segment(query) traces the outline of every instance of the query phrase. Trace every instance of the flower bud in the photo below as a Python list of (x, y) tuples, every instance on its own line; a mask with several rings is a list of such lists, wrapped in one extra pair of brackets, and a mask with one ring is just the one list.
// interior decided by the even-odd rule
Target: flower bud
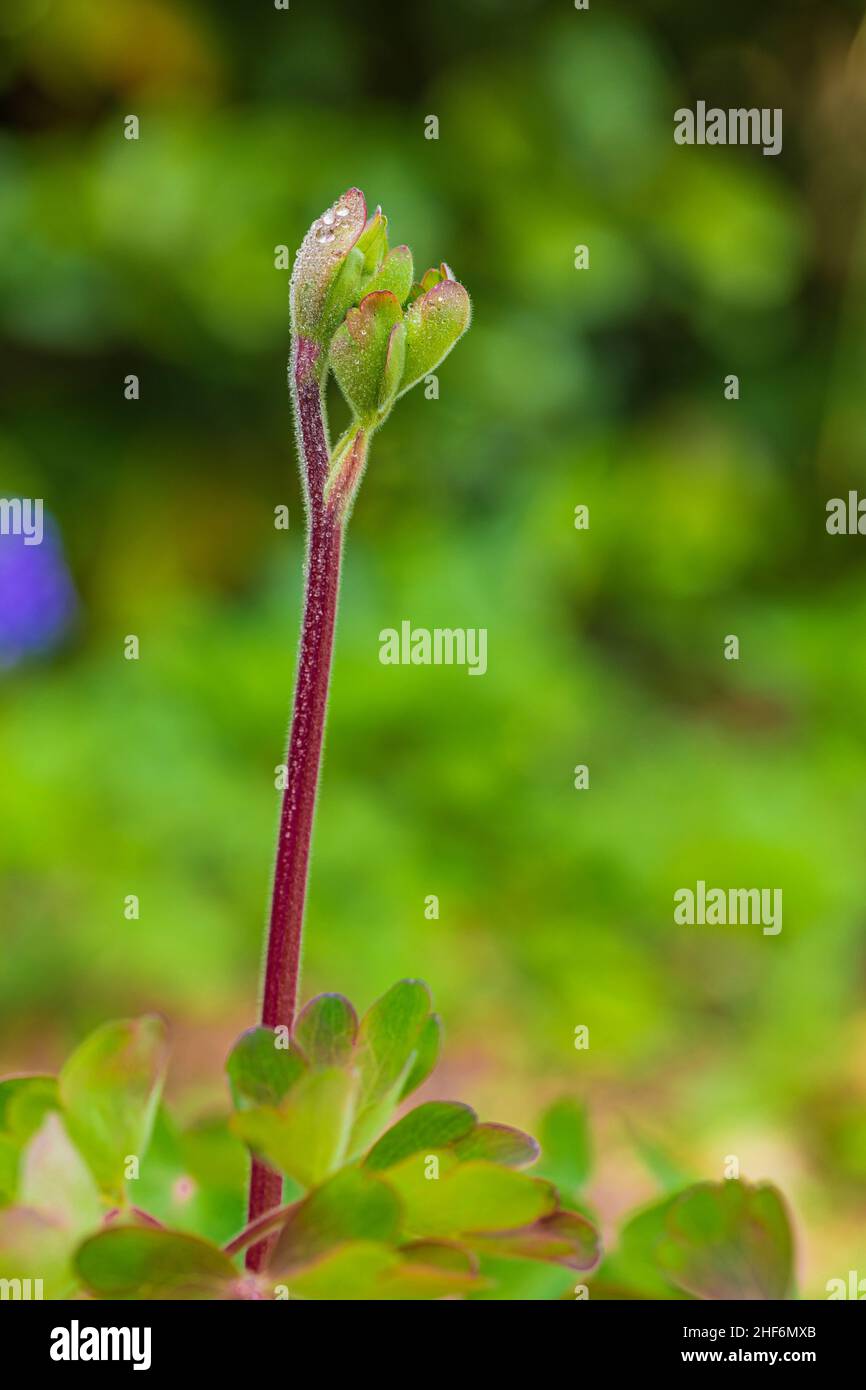
[(366, 202), (360, 190), (352, 187), (313, 223), (296, 256), (291, 283), (290, 300), (294, 334), (326, 345), (323, 319), (328, 299), (349, 256), (365, 229), (366, 215)]
[(452, 278), (443, 278), (410, 304), (405, 316), (407, 333), (404, 369), (398, 395), (403, 394), (434, 370), (444, 359), (469, 326), (471, 315), (471, 303), (466, 289)]
[(336, 333), (331, 344), (330, 362), (339, 386), (357, 421), (367, 428), (374, 428), (379, 421), (381, 404), (389, 393), (393, 402), (394, 354), (400, 353), (400, 374), (397, 385), (402, 378), (402, 352), (398, 345), (392, 353), (390, 366), (388, 360), (392, 330), (399, 325), (405, 331), (402, 321), (402, 308), (396, 296), (390, 290), (377, 290), (366, 295), (357, 308), (350, 309), (343, 324)]
[(311, 342), (310, 359), (320, 380), (329, 365), (353, 413), (355, 423), (369, 433), (384, 421), (396, 399), (437, 367), (469, 325), (471, 308), (468, 294), (444, 262), (426, 272), (419, 283), (413, 284), (413, 258), (407, 245), (388, 249), (387, 220), (379, 207), (368, 221), (363, 193), (352, 188), (314, 223), (297, 254), (292, 280), (291, 299), (295, 337)]

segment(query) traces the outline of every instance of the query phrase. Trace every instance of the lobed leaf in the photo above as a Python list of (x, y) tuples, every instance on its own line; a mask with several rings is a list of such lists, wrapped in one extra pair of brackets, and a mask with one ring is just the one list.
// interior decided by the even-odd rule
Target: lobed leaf
[(288, 1284), (292, 1298), (334, 1301), (409, 1301), (463, 1296), (473, 1291), (483, 1283), (473, 1274), (465, 1271), (406, 1260), (387, 1246), (367, 1241), (350, 1242), (330, 1252), (318, 1261), (292, 1273)]
[(59, 1076), (59, 1092), (69, 1134), (88, 1163), (101, 1189), (115, 1200), (124, 1201), (124, 1168), (128, 1157), (142, 1158), (148, 1143), (165, 1073), (168, 1049), (165, 1023), (154, 1015), (107, 1024), (86, 1038), (65, 1064)]
[(356, 1241), (391, 1242), (396, 1238), (401, 1216), (400, 1204), (394, 1191), (383, 1181), (372, 1174), (356, 1168), (348, 1168), (334, 1175), (295, 1207), (282, 1228), (269, 1265), (269, 1273), (278, 1275), (311, 1262), (337, 1246)]
[(226, 1065), (233, 1100), (236, 1108), (264, 1105), (278, 1106), (307, 1069), (304, 1057), (292, 1043), (287, 1047), (278, 1046), (281, 1037), (272, 1029), (260, 1026), (249, 1029), (240, 1036), (229, 1054)]
[(513, 1127), (491, 1122), (484, 1122), (453, 1144), (453, 1150), (461, 1160), (482, 1159), (508, 1167), (521, 1168), (534, 1162), (539, 1157), (539, 1146), (531, 1136)]
[(311, 1000), (300, 1013), (294, 1028), (294, 1038), (310, 1064), (315, 1067), (343, 1066), (349, 1063), (357, 1034), (358, 1022), (354, 1008), (346, 998), (339, 994), (323, 994)]
[(629, 1218), (620, 1230), (617, 1248), (607, 1255), (593, 1279), (592, 1298), (616, 1299), (677, 1300), (687, 1299), (689, 1295), (676, 1288), (659, 1266), (657, 1258), (658, 1247), (665, 1234), (667, 1216), (676, 1198), (668, 1197), (644, 1208)]
[[(527, 1226), (552, 1213), (556, 1205), (555, 1192), (548, 1184), (492, 1163), (477, 1161), (462, 1163), (449, 1151), (441, 1150), (424, 1155), (414, 1155), (388, 1170), (388, 1181), (403, 1203), (405, 1231), (416, 1237), (461, 1238), (468, 1234), (498, 1231)], [(437, 1159), (439, 1177), (431, 1176), (436, 1170), (430, 1159)]]
[(324, 1255), (321, 1259), (293, 1272), (289, 1284), (289, 1292), (293, 1298), (334, 1301), (365, 1300), (370, 1299), (378, 1278), (399, 1266), (399, 1258), (392, 1249), (384, 1245), (363, 1241), (346, 1244)]
[(344, 1163), (352, 1123), (358, 1080), (353, 1073), (336, 1067), (305, 1072), (280, 1107), (262, 1107), (236, 1112), (230, 1126), (254, 1151), (306, 1188), (312, 1187), (321, 1182)]
[(387, 1170), (407, 1157), (420, 1151), (446, 1147), (467, 1136), (477, 1127), (477, 1116), (470, 1106), (457, 1102), (433, 1101), (420, 1105), (404, 1116), (376, 1142), (364, 1161), (365, 1168), (376, 1171)]
[(783, 1300), (790, 1295), (793, 1275), (793, 1240), (786, 1208), (778, 1191), (771, 1184), (752, 1185), (737, 1179), (716, 1184), (703, 1182), (688, 1189), (671, 1202), (665, 1219), (665, 1233), (657, 1248), (659, 1265), (679, 1288), (696, 1298), (716, 1300)]
[(478, 1252), (497, 1258), (507, 1256), (558, 1264), (583, 1273), (590, 1271), (597, 1265), (600, 1257), (600, 1240), (598, 1231), (587, 1218), (573, 1212), (557, 1210), (524, 1229), (471, 1237), (472, 1248)]
[(398, 1100), (404, 1099), (423, 1084), (435, 1068), (441, 1049), (442, 1033), (441, 1020), (437, 1014), (430, 1013), (424, 1023), (417, 1038), (415, 1056), (407, 1077), (399, 1093)]
[(357, 1113), (349, 1145), (349, 1157), (364, 1151), (385, 1125), (400, 1097), (405, 1093), (419, 1057), (422, 1043), (430, 1048), (426, 1025), (430, 1010), (430, 996), (426, 985), (416, 980), (404, 980), (394, 986), (374, 1004), (361, 1021), (353, 1060), (360, 1078)]
[(117, 1300), (205, 1300), (231, 1297), (231, 1287), (238, 1277), (232, 1261), (215, 1246), (197, 1237), (147, 1226), (122, 1226), (105, 1230), (85, 1241), (78, 1250), (75, 1263), (78, 1274), (86, 1289), (97, 1298)]

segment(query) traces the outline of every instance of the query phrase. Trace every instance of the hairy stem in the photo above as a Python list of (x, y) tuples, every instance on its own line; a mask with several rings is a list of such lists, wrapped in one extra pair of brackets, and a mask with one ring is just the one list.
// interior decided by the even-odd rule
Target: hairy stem
[[(360, 429), (347, 436), (331, 460), (321, 394), (318, 347), (300, 338), (293, 347), (290, 382), (298, 433), (307, 508), (307, 546), (304, 607), (289, 745), (286, 788), (283, 797), (274, 874), (261, 1017), (263, 1027), (293, 1029), (298, 995), (303, 924), (311, 841), (328, 697), (345, 522), (366, 462), (367, 435)], [(255, 1223), (281, 1205), (283, 1177), (257, 1159), (252, 1162), (247, 1222)], [(245, 1258), (248, 1270), (262, 1270), (276, 1238), (272, 1235), (249, 1247)], [(333, 462), (335, 477), (328, 483)]]
[[(304, 607), (289, 745), (287, 779), (282, 805), (273, 882), (261, 1018), (264, 1027), (292, 1029), (295, 1017), (310, 847), (324, 731), (338, 595), (343, 529), (339, 515), (325, 505), (324, 492), (329, 466), (329, 452), (318, 373), (318, 347), (301, 338), (293, 347), (290, 382), (301, 455), (308, 523)], [(252, 1224), (281, 1202), (282, 1176), (254, 1159), (251, 1173), (248, 1218)], [(263, 1268), (272, 1242), (262, 1241), (248, 1249), (245, 1263), (251, 1271)]]
[(226, 1254), (232, 1256), (242, 1251), (254, 1241), (265, 1235), (272, 1233), (279, 1228), (296, 1208), (296, 1202), (288, 1205), (271, 1209), (251, 1224), (247, 1225), (241, 1232), (223, 1247)]

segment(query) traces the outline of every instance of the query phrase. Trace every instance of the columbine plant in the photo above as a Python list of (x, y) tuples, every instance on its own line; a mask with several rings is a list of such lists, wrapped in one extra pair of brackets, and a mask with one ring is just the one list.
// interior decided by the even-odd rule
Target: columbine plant
[[(379, 208), (368, 221), (364, 195), (353, 187), (313, 223), (297, 254), (290, 289), (292, 332), (290, 376), (308, 524), (305, 602), (288, 758), (288, 774), (282, 809), (272, 899), (261, 1019), (264, 1027), (292, 1029), (296, 1008), (309, 854), (325, 721), (344, 532), (365, 466), (372, 434), (383, 425), (397, 400), (438, 366), (470, 324), (470, 298), (444, 263), (415, 284), (411, 251), (404, 244), (388, 250), (387, 220)], [(251, 1176), (249, 1215), (252, 1222), (281, 1200), (281, 1176), (256, 1161)], [(332, 370), (352, 413), (351, 424), (333, 449), (328, 439), (323, 390)], [(259, 1268), (266, 1248), (256, 1245), (248, 1255), (248, 1267)]]
[[(669, 1189), (624, 1226), (618, 1247), (602, 1261), (597, 1226), (583, 1191), (591, 1170), (583, 1109), (568, 1099), (555, 1103), (541, 1119), (541, 1143), (509, 1126), (481, 1121), (470, 1107), (457, 1101), (427, 1101), (398, 1116), (398, 1108), (430, 1076), (439, 1055), (440, 1026), (425, 985), (407, 979), (394, 986), (360, 1018), (342, 995), (319, 995), (296, 1016), (302, 921), (345, 526), (374, 435), (398, 397), (437, 366), (470, 323), (469, 297), (444, 264), (415, 283), (408, 248), (388, 249), (382, 212), (367, 220), (363, 196), (353, 188), (316, 221), (299, 251), (292, 280), (291, 381), (308, 515), (306, 597), (271, 911), (261, 1025), (242, 1034), (227, 1061), (233, 1113), (201, 1126), (177, 1127), (160, 1101), (168, 1052), (165, 1025), (154, 1016), (105, 1024), (81, 1044), (56, 1077), (31, 1075), (0, 1081), (0, 1276), (15, 1297), (134, 1299), (316, 1299), (557, 1298), (780, 1299), (793, 1293), (792, 1242), (785, 1205), (773, 1187), (734, 1181)], [(332, 449), (325, 424), (323, 389), (332, 370), (353, 413), (350, 426)], [(242, 1180), (243, 1143), (253, 1158), (248, 1220), (239, 1232)]]

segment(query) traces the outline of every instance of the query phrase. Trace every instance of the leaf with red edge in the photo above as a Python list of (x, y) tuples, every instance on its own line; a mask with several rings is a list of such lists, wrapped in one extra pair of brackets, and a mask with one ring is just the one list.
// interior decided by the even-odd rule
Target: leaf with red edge
[(364, 230), (366, 221), (366, 201), (360, 189), (351, 188), (312, 224), (296, 256), (292, 275), (290, 295), (294, 333), (320, 342), (323, 329), (323, 319), (329, 294), (343, 264)]
[(599, 1233), (588, 1219), (573, 1212), (558, 1210), (529, 1226), (512, 1231), (464, 1238), (471, 1248), (479, 1253), (498, 1258), (506, 1256), (559, 1264), (584, 1274), (597, 1266), (601, 1253)]

